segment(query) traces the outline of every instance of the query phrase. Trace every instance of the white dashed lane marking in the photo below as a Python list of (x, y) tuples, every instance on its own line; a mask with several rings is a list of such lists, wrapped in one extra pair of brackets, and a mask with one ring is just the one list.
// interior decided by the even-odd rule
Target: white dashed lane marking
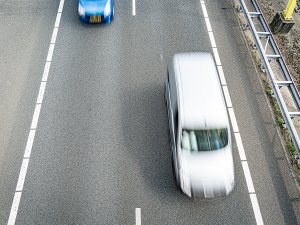
[(132, 15), (135, 16), (136, 14), (136, 0), (132, 0)]
[(136, 225), (141, 225), (141, 208), (137, 208), (136, 207), (135, 212)]

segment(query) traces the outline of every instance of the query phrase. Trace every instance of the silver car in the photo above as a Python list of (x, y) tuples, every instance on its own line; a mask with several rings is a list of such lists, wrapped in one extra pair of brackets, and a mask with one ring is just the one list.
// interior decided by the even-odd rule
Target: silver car
[(168, 73), (166, 81), (166, 89), (165, 96), (168, 112), (173, 171), (176, 183), (182, 192), (191, 197), (202, 197), (209, 198), (222, 195), (228, 195), (234, 189), (234, 169), (232, 153), (231, 136), (231, 131), (226, 107), (216, 67), (213, 58), (210, 53), (179, 53), (174, 55), (168, 67)]

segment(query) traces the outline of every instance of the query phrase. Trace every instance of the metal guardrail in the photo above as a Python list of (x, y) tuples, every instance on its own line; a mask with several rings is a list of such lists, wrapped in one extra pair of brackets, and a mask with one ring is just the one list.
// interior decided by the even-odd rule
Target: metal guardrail
[[(241, 5), (240, 9), (244, 14), (247, 20), (248, 25), (247, 23), (246, 27), (250, 29), (255, 40), (255, 45), (256, 45), (261, 57), (263, 69), (265, 69), (269, 79), (271, 86), (273, 92), (279, 106), (285, 122), (286, 126), (290, 133), (292, 141), (295, 147), (298, 152), (298, 156), (300, 156), (300, 141), (293, 120), (296, 117), (300, 118), (300, 99), (299, 94), (296, 88), (292, 78), (290, 74), (279, 50), (275, 42), (272, 34), (260, 9), (256, 1), (257, 0), (247, 0), (248, 5), (253, 9), (253, 11), (249, 11), (246, 5), (245, 0), (240, 0)], [(284, 88), (286, 93), (290, 93), (290, 99), (294, 101), (293, 106), (287, 106), (286, 101), (281, 91), (282, 88)]]

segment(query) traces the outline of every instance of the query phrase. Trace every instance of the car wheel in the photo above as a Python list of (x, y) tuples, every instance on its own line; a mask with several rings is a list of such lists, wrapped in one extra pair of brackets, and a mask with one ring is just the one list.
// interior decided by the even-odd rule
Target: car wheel
[(167, 92), (166, 85), (164, 85), (164, 100), (167, 104), (167, 97), (166, 96), (167, 94), (166, 90)]
[(178, 172), (175, 167), (175, 165), (173, 157), (172, 158), (172, 171), (174, 179), (175, 182), (178, 189), (182, 192), (182, 190), (180, 184), (180, 180)]
[(168, 104), (167, 99), (166, 86), (164, 89), (164, 102), (167, 109), (168, 111)]
[(114, 16), (114, 6), (112, 7), (111, 20), (113, 20)]

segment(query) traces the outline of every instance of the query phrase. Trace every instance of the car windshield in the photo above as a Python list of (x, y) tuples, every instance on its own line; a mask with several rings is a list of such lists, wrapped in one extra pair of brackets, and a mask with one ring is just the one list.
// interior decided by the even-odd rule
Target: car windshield
[(226, 128), (221, 128), (221, 129), (199, 130), (191, 130), (183, 129), (182, 134), (181, 145), (183, 149), (193, 152), (198, 151), (208, 151), (220, 149), (224, 147), (228, 144), (228, 132)]

